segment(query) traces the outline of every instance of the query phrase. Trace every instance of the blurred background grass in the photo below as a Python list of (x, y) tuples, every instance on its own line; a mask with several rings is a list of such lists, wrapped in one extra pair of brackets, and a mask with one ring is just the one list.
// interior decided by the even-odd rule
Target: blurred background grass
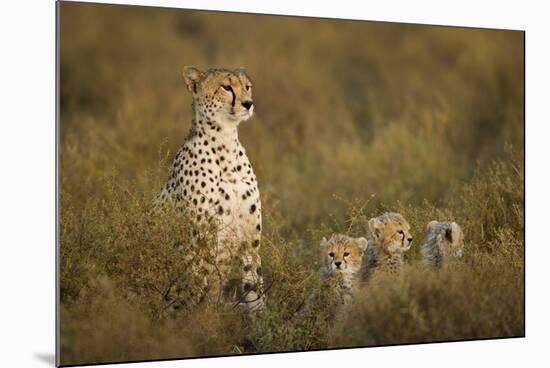
[[(60, 3), (61, 244), (61, 360), (66, 364), (303, 349), (524, 335), (523, 306), (523, 266), (524, 38), (521, 32), (318, 19), (70, 3)], [(152, 225), (143, 214), (168, 175), (170, 160), (183, 141), (191, 124), (191, 99), (181, 79), (182, 66), (246, 68), (253, 79), (256, 117), (240, 126), (240, 138), (254, 166), (262, 195), (264, 222), (263, 260), (272, 281), (267, 312), (251, 327), (237, 313), (206, 305), (200, 312), (169, 319), (160, 316), (160, 291), (173, 273), (184, 272), (176, 251), (167, 246), (180, 236), (177, 222), (169, 218)], [(290, 317), (318, 282), (318, 240), (334, 230), (364, 236), (367, 219), (384, 210), (400, 211), (411, 221), (416, 245), (408, 255), (410, 271), (402, 282), (380, 290), (366, 289), (349, 319), (334, 324), (321, 318), (296, 326)], [(419, 247), (427, 221), (438, 218), (458, 221), (465, 229), (467, 253), (463, 266), (433, 274), (424, 272), (419, 265)]]

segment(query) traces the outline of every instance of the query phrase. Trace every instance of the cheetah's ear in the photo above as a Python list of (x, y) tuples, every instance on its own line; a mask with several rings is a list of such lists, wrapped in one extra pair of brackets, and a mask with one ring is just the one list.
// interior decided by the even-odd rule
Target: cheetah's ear
[(324, 237), (323, 237), (320, 243), (320, 247), (322, 248), (326, 246), (327, 243), (327, 239)]
[(453, 230), (451, 226), (450, 228), (446, 228), (445, 233), (445, 237), (449, 242), (453, 242)]
[(196, 93), (196, 88), (199, 81), (204, 77), (204, 73), (202, 72), (198, 69), (192, 66), (186, 66), (183, 71), (183, 77), (189, 91)]
[(358, 237), (360, 238), (356, 238), (356, 242), (358, 246), (363, 252), (366, 251), (367, 247), (368, 247), (368, 243), (367, 239), (363, 237)]
[(427, 225), (426, 229), (429, 230), (430, 230), (430, 228), (434, 225), (438, 223), (437, 221), (433, 220), (431, 221), (427, 224)]
[(380, 234), (381, 229), (383, 224), (378, 218), (371, 218), (368, 223), (369, 228), (372, 234), (375, 238), (378, 238)]
[(456, 239), (460, 236), (461, 232), (460, 226), (455, 222), (452, 222), (451, 225), (450, 229), (449, 229), (451, 233), (451, 239), (448, 240), (453, 241), (452, 239), (458, 240)]

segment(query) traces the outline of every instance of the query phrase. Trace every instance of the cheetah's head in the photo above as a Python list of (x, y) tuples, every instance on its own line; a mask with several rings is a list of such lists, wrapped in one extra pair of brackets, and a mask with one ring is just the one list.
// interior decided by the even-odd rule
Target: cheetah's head
[(463, 238), (464, 238), (462, 230), (456, 222), (445, 222), (431, 221), (427, 226), (427, 234), (428, 243), (431, 239), (435, 240), (440, 252), (445, 256), (451, 256), (455, 258), (461, 258), (463, 254), (464, 242)]
[(368, 223), (371, 234), (374, 239), (381, 248), (388, 253), (404, 252), (410, 249), (413, 238), (410, 231), (410, 225), (399, 213), (385, 213), (378, 217), (371, 218)]
[(254, 107), (252, 97), (252, 84), (244, 69), (229, 70), (223, 69), (210, 69), (203, 72), (196, 68), (191, 66), (184, 67), (183, 77), (188, 89), (193, 95), (195, 110), (210, 120), (230, 126), (235, 126), (239, 123), (248, 119), (253, 115)]
[(357, 273), (360, 269), (364, 253), (367, 247), (367, 241), (364, 237), (355, 238), (340, 234), (333, 234), (328, 241), (325, 237), (322, 239), (320, 244), (323, 258), (323, 273), (326, 275), (331, 276), (339, 273), (353, 275)]

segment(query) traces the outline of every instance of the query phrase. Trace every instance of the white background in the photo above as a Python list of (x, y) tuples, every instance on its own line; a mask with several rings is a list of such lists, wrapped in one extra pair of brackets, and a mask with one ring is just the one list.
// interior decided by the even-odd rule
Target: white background
[[(526, 82), (527, 188), (526, 208), (527, 220), (527, 338), (492, 341), (486, 341), (285, 354), (135, 364), (130, 367), (267, 367), (351, 364), (365, 366), (410, 366), (437, 367), (490, 366), (507, 367), (529, 365), (548, 366), (549, 328), (549, 229), (546, 211), (548, 207), (549, 111), (549, 53), (548, 10), (544, 9), (544, 1), (440, 1), (332, 1), (324, 3), (303, 0), (237, 1), (141, 1), (113, 1), (113, 2), (204, 9), (212, 9), (343, 18), (519, 29), (526, 30), (527, 78)], [(22, 1), (22, 0), (1, 1), (0, 42), (1, 57), (0, 148), (0, 244), (1, 248), (0, 331), (0, 367), (53, 366), (54, 342), (54, 227), (55, 223), (54, 126), (54, 41), (55, 9), (53, 0)]]

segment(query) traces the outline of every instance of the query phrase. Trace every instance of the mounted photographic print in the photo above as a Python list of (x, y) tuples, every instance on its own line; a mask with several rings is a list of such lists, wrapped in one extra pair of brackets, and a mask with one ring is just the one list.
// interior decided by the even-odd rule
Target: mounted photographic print
[(518, 31), (84, 3), (57, 2), (58, 66), (58, 364), (63, 366), (268, 353), (515, 337), (525, 335), (524, 289), (524, 32)]

